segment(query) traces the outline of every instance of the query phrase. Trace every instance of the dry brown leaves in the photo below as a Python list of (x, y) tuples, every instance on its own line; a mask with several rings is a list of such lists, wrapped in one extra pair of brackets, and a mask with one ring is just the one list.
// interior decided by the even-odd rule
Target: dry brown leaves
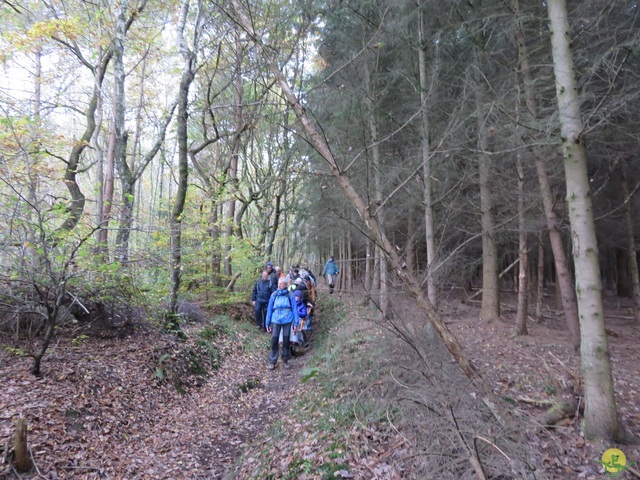
[[(572, 354), (562, 316), (547, 306), (540, 322), (528, 321), (529, 336), (511, 338), (514, 326), (514, 308), (504, 308), (501, 322), (481, 323), (477, 318), (477, 309), (464, 306), (451, 313), (450, 328), (484, 376), (494, 384), (494, 390), (501, 396), (514, 400), (518, 408), (536, 416), (546, 410), (544, 405), (536, 406), (519, 400), (525, 399), (550, 400), (557, 389), (566, 386), (573, 389), (580, 376), (580, 364), (578, 355)], [(632, 433), (640, 438), (640, 405), (636, 399), (640, 388), (640, 353), (636, 345), (640, 326), (633, 324), (631, 311), (617, 300), (607, 302), (605, 311), (618, 409), (623, 425)], [(532, 446), (538, 453), (546, 473), (553, 478), (582, 478), (589, 479), (602, 478), (603, 470), (596, 460), (600, 460), (605, 448), (616, 447), (611, 445), (597, 447), (584, 439), (580, 431), (580, 415), (561, 421), (554, 430), (542, 430), (531, 438)], [(630, 461), (640, 461), (640, 448), (636, 446), (617, 446), (623, 450)], [(508, 302), (516, 303), (512, 297)]]
[[(22, 414), (29, 422), (29, 443), (40, 475), (45, 478), (220, 478), (250, 440), (270, 422), (270, 413), (280, 411), (292, 394), (288, 391), (270, 387), (262, 353), (247, 354), (239, 346), (248, 334), (239, 334), (238, 343), (231, 345), (220, 369), (207, 378), (193, 380), (183, 396), (167, 382), (159, 382), (155, 372), (158, 347), (176, 355), (182, 344), (170, 336), (146, 333), (123, 340), (111, 339), (87, 339), (77, 345), (68, 339), (59, 339), (43, 362), (44, 377), (36, 378), (28, 373), (30, 360), (17, 357), (4, 350), (0, 351), (0, 376), (3, 380), (0, 392), (0, 446), (12, 437), (16, 420)], [(246, 389), (248, 380), (253, 388)]]

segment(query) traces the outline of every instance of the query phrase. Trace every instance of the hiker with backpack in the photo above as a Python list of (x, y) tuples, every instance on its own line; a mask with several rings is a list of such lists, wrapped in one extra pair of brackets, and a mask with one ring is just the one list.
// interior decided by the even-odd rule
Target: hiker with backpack
[(326, 280), (330, 290), (329, 290), (331, 295), (334, 291), (335, 281), (337, 280), (337, 276), (339, 273), (339, 266), (335, 260), (334, 256), (330, 256), (323, 269), (322, 274), (324, 276), (326, 276)]
[(294, 335), (299, 326), (300, 319), (298, 313), (297, 303), (293, 296), (289, 294), (288, 287), (288, 281), (284, 278), (278, 279), (278, 287), (276, 291), (271, 294), (268, 305), (265, 325), (268, 332), (272, 333), (271, 342), (271, 347), (268, 359), (268, 369), (271, 370), (275, 369), (279, 355), (279, 339), (281, 331), (283, 337), (281, 358), (282, 356), (283, 368), (289, 369), (288, 361), (290, 357), (290, 337), (292, 330)]

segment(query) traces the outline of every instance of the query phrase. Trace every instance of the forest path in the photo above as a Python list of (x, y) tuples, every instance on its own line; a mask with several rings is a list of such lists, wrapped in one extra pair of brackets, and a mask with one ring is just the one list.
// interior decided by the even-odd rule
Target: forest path
[[(275, 371), (266, 370), (268, 337), (243, 325), (227, 343), (228, 351), (220, 368), (204, 379), (191, 379), (186, 394), (179, 393), (171, 384), (159, 382), (155, 372), (159, 351), (174, 355), (184, 344), (172, 338), (149, 332), (133, 335), (125, 339), (107, 338), (59, 338), (43, 363), (43, 376), (37, 379), (28, 373), (29, 359), (17, 356), (3, 348), (0, 352), (0, 377), (4, 381), (0, 393), (0, 449), (11, 438), (19, 415), (24, 415), (29, 423), (29, 442), (37, 468), (31, 478), (206, 479), (222, 478), (244, 450), (248, 442), (264, 431), (287, 410), (300, 385), (298, 378), (305, 361), (304, 357), (291, 359), (291, 370), (283, 370), (280, 363)], [(9, 466), (1, 465), (0, 478), (18, 478)], [(203, 325), (187, 327), (187, 333), (191, 334)]]

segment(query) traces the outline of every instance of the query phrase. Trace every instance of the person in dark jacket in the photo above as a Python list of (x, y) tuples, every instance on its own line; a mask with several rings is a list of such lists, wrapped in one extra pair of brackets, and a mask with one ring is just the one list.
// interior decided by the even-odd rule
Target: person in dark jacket
[(265, 321), (267, 309), (271, 295), (275, 289), (275, 285), (269, 277), (269, 274), (267, 270), (263, 270), (260, 279), (258, 279), (253, 289), (251, 300), (254, 307), (255, 322), (258, 327), (264, 331), (265, 329)]
[(279, 339), (281, 330), (283, 335), (282, 354), (283, 368), (289, 369), (288, 361), (290, 357), (290, 337), (292, 330), (295, 334), (299, 326), (299, 318), (297, 304), (294, 298), (289, 293), (287, 279), (281, 278), (278, 283), (278, 289), (271, 295), (268, 306), (265, 325), (268, 332), (272, 333), (271, 344), (268, 367), (271, 370), (275, 369), (279, 355)]
[(274, 268), (274, 264), (270, 261), (266, 263), (265, 268), (268, 274), (268, 276), (271, 282), (272, 288), (272, 292), (276, 290), (279, 276), (275, 269)]

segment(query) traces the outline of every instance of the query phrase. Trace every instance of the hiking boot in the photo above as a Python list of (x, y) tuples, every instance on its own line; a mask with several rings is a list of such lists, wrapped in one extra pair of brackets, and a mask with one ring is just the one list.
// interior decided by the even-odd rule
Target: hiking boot
[(285, 370), (289, 370), (291, 368), (288, 362), (289, 361), (284, 361), (283, 363), (283, 367)]
[(270, 370), (274, 370), (276, 366), (277, 365), (273, 363), (269, 363), (267, 367), (269, 371)]

